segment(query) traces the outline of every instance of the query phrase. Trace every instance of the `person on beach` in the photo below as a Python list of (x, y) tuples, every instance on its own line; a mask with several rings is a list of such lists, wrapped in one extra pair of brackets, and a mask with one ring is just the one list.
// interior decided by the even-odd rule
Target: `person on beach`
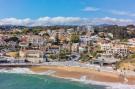
[(99, 67), (97, 71), (100, 72), (101, 71)]
[(126, 74), (126, 72), (122, 70), (121, 71), (119, 76), (124, 80), (124, 84), (126, 84), (128, 81)]
[(123, 72), (124, 76), (124, 83), (127, 83), (128, 81), (126, 74), (126, 71)]

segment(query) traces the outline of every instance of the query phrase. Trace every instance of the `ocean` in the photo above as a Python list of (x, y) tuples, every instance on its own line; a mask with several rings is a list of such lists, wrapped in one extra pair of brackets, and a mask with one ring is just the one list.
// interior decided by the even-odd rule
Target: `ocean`
[(103, 86), (88, 84), (83, 83), (75, 81), (65, 80), (67, 79), (62, 79), (51, 77), (44, 75), (27, 74), (22, 74), (6, 73), (0, 73), (0, 89), (105, 89), (105, 87)]

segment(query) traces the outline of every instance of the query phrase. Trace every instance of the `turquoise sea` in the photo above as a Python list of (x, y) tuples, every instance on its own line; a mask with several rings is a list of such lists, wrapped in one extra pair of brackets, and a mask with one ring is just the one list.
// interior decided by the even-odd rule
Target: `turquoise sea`
[(105, 89), (105, 87), (101, 86), (88, 84), (77, 82), (72, 81), (63, 79), (55, 78), (47, 76), (41, 75), (36, 75), (20, 74), (14, 74), (0, 73), (0, 89)]

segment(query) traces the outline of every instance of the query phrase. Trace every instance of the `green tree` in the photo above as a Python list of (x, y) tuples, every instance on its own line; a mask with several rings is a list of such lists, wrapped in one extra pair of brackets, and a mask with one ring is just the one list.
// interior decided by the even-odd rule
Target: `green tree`
[(50, 57), (49, 58), (53, 59), (53, 60), (57, 59), (58, 55), (56, 54), (52, 54), (48, 56)]
[(86, 62), (90, 60), (90, 56), (87, 54), (82, 54), (80, 58), (80, 59), (82, 62)]
[(72, 33), (71, 35), (71, 39), (70, 39), (72, 43), (78, 43), (80, 39), (79, 38), (79, 34), (75, 33)]
[(32, 29), (33, 34), (37, 35), (41, 30), (42, 29)]
[(24, 34), (26, 34), (30, 32), (30, 30), (28, 29), (23, 29), (22, 32)]
[(7, 42), (11, 41), (15, 42), (19, 42), (20, 41), (18, 37), (11, 37), (7, 39), (4, 40)]

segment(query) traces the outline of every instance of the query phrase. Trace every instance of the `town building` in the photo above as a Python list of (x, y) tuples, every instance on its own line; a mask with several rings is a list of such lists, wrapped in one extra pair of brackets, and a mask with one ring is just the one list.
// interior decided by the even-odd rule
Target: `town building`
[(44, 52), (40, 50), (20, 50), (19, 53), (20, 59), (24, 59), (22, 60), (27, 61), (33, 63), (40, 63), (44, 61)]
[(33, 46), (38, 46), (36, 47), (40, 46), (38, 47), (45, 45), (46, 39), (43, 38), (43, 37), (36, 35), (24, 35), (26, 36), (22, 36), (21, 40), (23, 40), (24, 42), (24, 40)]
[(110, 43), (106, 44), (104, 43), (102, 44), (101, 42), (100, 46), (102, 51), (107, 54), (111, 54), (115, 56), (116, 55), (122, 57), (126, 57), (128, 54), (128, 46), (123, 44), (114, 44)]

